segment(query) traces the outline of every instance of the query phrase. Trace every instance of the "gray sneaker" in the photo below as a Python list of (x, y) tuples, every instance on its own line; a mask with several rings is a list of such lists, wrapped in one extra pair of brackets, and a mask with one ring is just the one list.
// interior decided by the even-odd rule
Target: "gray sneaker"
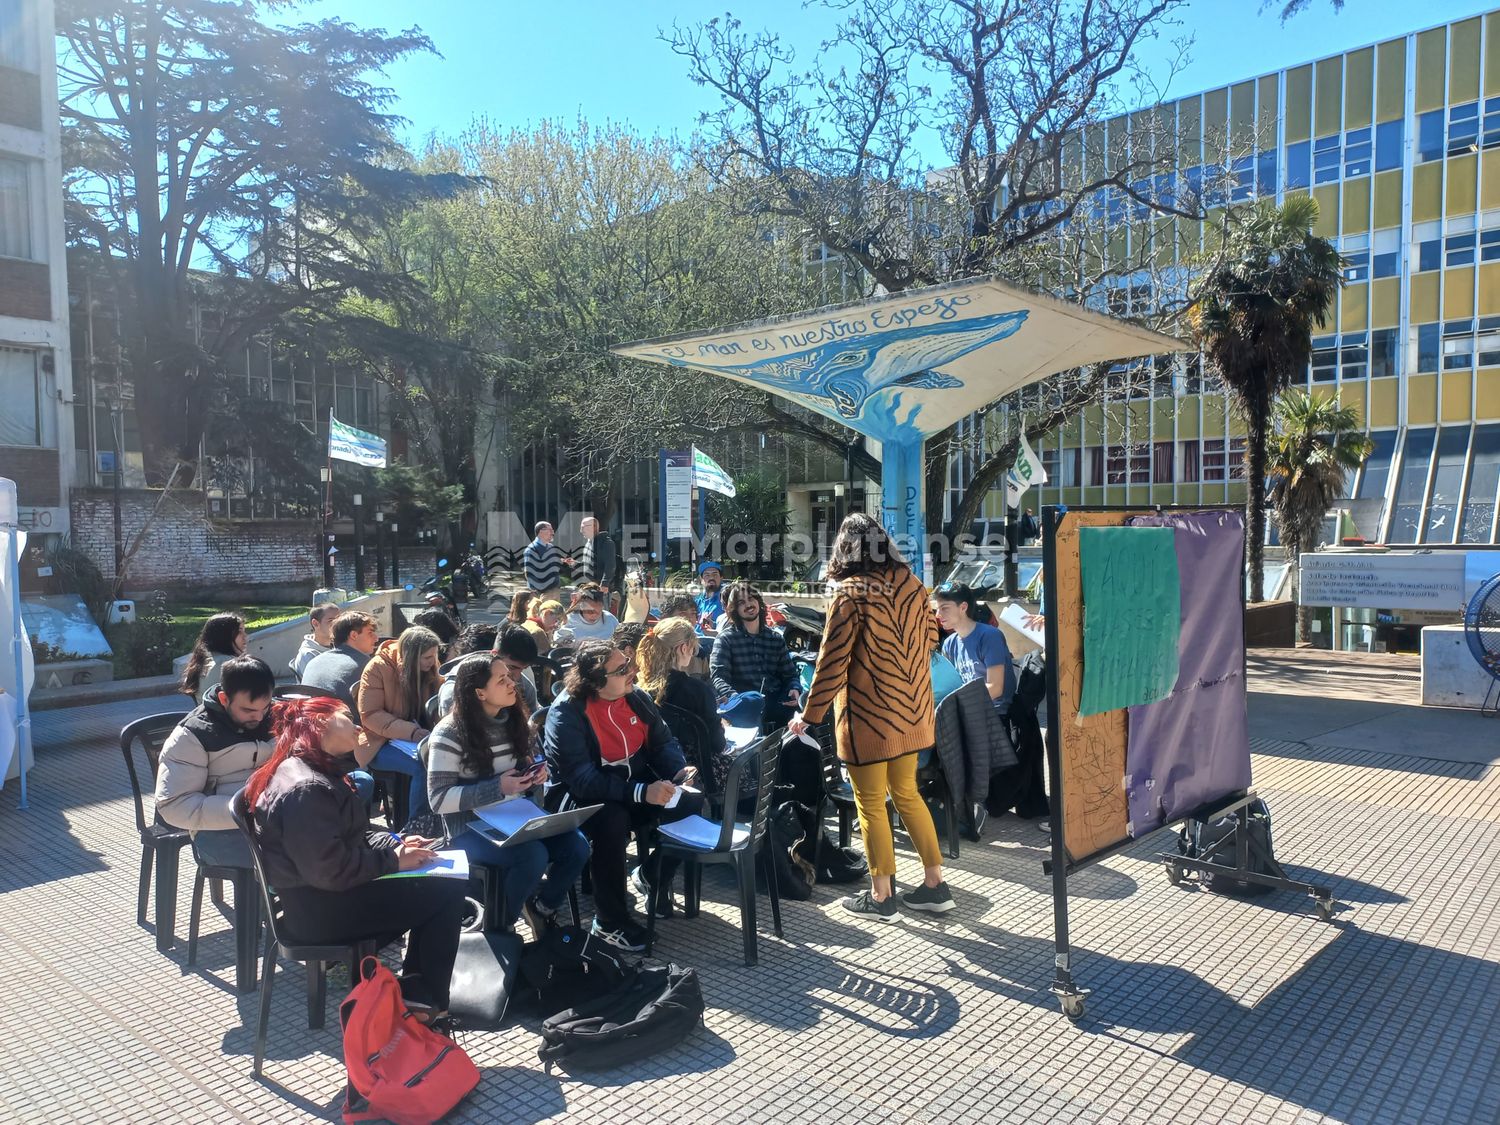
[(946, 882), (941, 882), (934, 887), (920, 886), (899, 896), (901, 903), (912, 910), (941, 914), (952, 910), (956, 905)]
[(854, 895), (841, 899), (840, 904), (844, 910), (861, 917), (886, 924), (898, 922), (901, 917), (894, 895), (882, 901), (877, 901), (869, 889), (865, 889)]

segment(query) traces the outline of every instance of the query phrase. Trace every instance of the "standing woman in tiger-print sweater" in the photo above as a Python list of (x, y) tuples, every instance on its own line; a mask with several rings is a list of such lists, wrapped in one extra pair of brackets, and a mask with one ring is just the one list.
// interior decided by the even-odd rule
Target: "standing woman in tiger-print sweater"
[(872, 879), (872, 888), (841, 901), (846, 911), (884, 923), (900, 918), (893, 888), (895, 869), (894, 839), (884, 803), (888, 792), (924, 865), (924, 885), (900, 896), (901, 903), (912, 909), (942, 914), (955, 906), (942, 874), (940, 847), (931, 816), (916, 787), (917, 753), (935, 744), (935, 708), (929, 663), (937, 642), (937, 624), (928, 606), (928, 592), (895, 547), (879, 521), (859, 512), (844, 519), (833, 547), (828, 574), (839, 585), (829, 609), (814, 676), (803, 711), (787, 724), (793, 733), (801, 733), (809, 723), (820, 723), (833, 705), (837, 753), (849, 771)]

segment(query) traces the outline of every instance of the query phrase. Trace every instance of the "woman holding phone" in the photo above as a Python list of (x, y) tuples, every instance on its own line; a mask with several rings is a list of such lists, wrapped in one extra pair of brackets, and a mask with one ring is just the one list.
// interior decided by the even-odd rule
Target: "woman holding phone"
[(517, 799), (548, 780), (546, 763), (531, 756), (528, 716), (506, 663), (499, 654), (484, 652), (465, 657), (454, 671), (455, 688), (453, 710), (439, 721), (426, 742), (428, 797), (433, 811), (443, 816), (453, 847), (465, 851), (472, 860), (504, 868), (504, 916), (498, 920), (503, 929), (512, 929), (522, 911), (537, 939), (550, 924), (589, 858), (589, 843), (577, 829), (501, 848), (468, 825), (474, 808)]

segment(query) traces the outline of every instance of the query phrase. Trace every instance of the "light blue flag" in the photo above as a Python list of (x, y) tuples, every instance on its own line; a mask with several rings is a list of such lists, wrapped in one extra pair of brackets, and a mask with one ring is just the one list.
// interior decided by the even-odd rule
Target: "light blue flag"
[(387, 463), (387, 442), (375, 435), (341, 423), (330, 413), (329, 446), (329, 457), (371, 467), (385, 467)]
[(711, 457), (694, 447), (692, 451), (693, 455), (693, 486), (710, 490), (732, 498), (736, 495), (736, 488), (732, 479)]

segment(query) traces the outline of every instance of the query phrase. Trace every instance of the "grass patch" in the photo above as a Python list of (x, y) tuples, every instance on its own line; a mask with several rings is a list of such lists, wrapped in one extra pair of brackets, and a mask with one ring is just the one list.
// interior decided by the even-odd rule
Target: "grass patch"
[(174, 658), (191, 650), (205, 622), (216, 613), (235, 612), (245, 618), (247, 631), (251, 632), (306, 616), (308, 607), (300, 605), (281, 605), (223, 606), (169, 603), (162, 607), (171, 620), (153, 619), (154, 610), (147, 602), (137, 604), (138, 623), (105, 625), (104, 633), (113, 651), (114, 678), (123, 679), (170, 674)]

